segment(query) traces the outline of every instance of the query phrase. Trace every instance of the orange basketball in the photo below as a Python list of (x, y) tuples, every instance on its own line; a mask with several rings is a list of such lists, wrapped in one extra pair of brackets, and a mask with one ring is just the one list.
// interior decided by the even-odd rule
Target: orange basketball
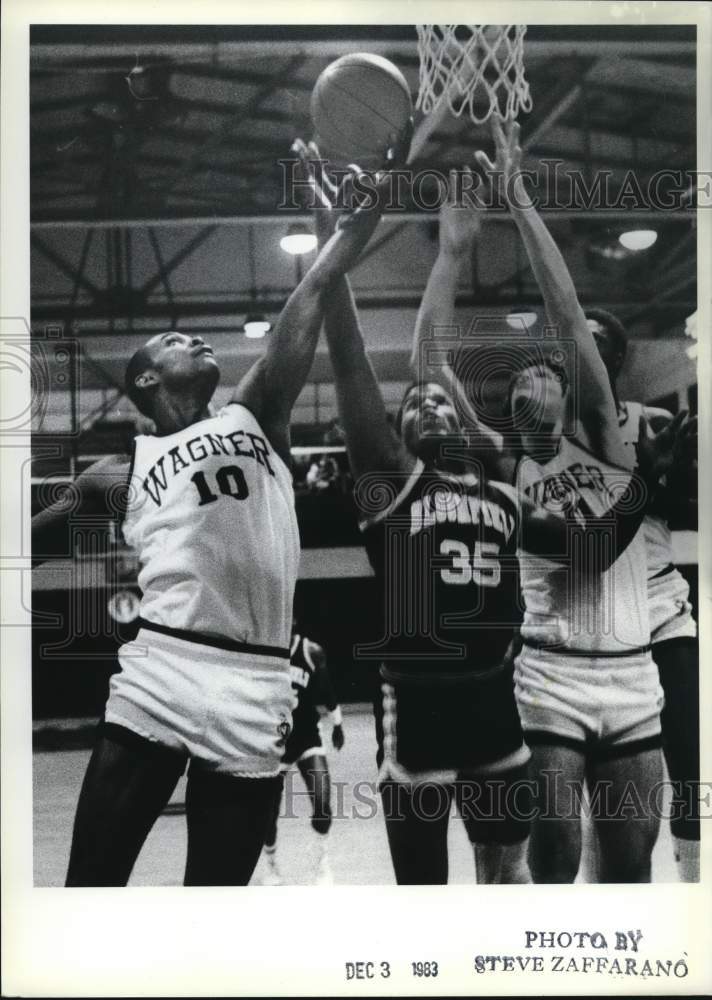
[(366, 169), (376, 169), (383, 164), (387, 149), (392, 145), (392, 135), (402, 133), (413, 110), (410, 92), (406, 79), (398, 68), (385, 58), (373, 54), (361, 53), (343, 56), (326, 67), (317, 80), (311, 99), (311, 113), (316, 135), (316, 141), (323, 156), (339, 163), (355, 163)]

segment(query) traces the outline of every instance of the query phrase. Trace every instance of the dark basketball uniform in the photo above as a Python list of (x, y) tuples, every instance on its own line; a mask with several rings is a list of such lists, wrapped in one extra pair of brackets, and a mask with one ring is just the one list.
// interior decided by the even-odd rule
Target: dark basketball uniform
[(292, 713), (292, 728), (286, 744), (283, 760), (283, 766), (289, 766), (302, 759), (324, 751), (320, 730), (318, 705), (329, 699), (319, 672), (311, 652), (312, 645), (307, 638), (298, 634), (293, 634), (290, 650), (290, 668), (292, 687), (297, 699), (297, 704)]
[(458, 475), (429, 470), (419, 460), (401, 490), (388, 506), (362, 522), (365, 545), (384, 599), (383, 637), (378, 643), (358, 648), (359, 657), (379, 660), (383, 703), (375, 705), (380, 767), (385, 760), (389, 774), (423, 775), (446, 782), (468, 772), (485, 773), (492, 767), (514, 768), (528, 759), (514, 697), (511, 665), (504, 659), (519, 621), (517, 545), (518, 505), (515, 491), (508, 485), (483, 480), (470, 473)]

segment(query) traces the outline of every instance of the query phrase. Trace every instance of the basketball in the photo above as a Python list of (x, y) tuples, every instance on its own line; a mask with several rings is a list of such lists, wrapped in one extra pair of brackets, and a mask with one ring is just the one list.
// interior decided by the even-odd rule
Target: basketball
[(312, 92), (311, 112), (317, 143), (323, 156), (344, 163), (354, 162), (367, 169), (376, 169), (382, 165), (393, 133), (401, 134), (412, 112), (412, 101), (407, 81), (401, 72), (393, 63), (378, 55), (362, 53), (345, 55), (331, 63), (320, 75)]

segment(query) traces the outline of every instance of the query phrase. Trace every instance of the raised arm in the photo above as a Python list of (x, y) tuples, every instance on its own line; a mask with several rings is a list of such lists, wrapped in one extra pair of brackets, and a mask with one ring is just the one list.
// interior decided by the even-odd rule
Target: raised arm
[(270, 336), (266, 351), (239, 383), (233, 399), (250, 408), (262, 425), (273, 446), (285, 461), (289, 461), (289, 422), (292, 408), (305, 382), (312, 365), (324, 312), (324, 296), (337, 280), (353, 266), (375, 228), (382, 212), (386, 183), (382, 181), (371, 189), (368, 197), (349, 215), (342, 217), (336, 230), (320, 251), (312, 266), (288, 299)]
[[(439, 214), (439, 243), (438, 254), (430, 274), (417, 316), (410, 359), (411, 372), (416, 379), (425, 378), (443, 382), (444, 387), (450, 391), (450, 381), (454, 376), (451, 366), (445, 362), (429, 364), (425, 373), (422, 367), (428, 361), (423, 356), (422, 344), (431, 339), (434, 330), (454, 327), (455, 300), (459, 276), (465, 264), (470, 260), (474, 245), (481, 231), (481, 211), (473, 206), (466, 206), (457, 200), (458, 181), (457, 170), (451, 170), (447, 191), (442, 191), (443, 199)], [(471, 171), (466, 166), (465, 173), (469, 176)]]
[[(463, 420), (474, 457), (484, 465), (488, 475), (505, 482), (512, 482), (517, 460), (506, 448), (502, 435), (482, 423), (468, 397), (466, 389), (457, 378), (454, 368), (455, 357), (448, 358), (438, 351), (430, 352), (425, 350), (427, 343), (436, 346), (438, 329), (449, 329), (451, 344), (458, 278), (463, 266), (470, 258), (473, 247), (481, 231), (481, 209), (472, 193), (473, 204), (457, 200), (458, 182), (457, 171), (450, 171), (448, 193), (441, 206), (439, 218), (439, 252), (429, 277), (416, 320), (410, 362), (411, 371), (415, 379), (439, 382), (452, 397)], [(469, 178), (471, 172), (466, 166), (465, 173)]]
[(389, 419), (378, 382), (366, 350), (351, 289), (347, 279), (341, 279), (334, 288), (326, 309), (325, 330), (335, 381), (340, 420), (344, 429), (351, 470), (356, 479), (367, 473), (408, 474), (416, 462), (405, 448)]
[(619, 434), (616, 409), (607, 372), (588, 327), (571, 277), (562, 255), (525, 189), (520, 169), (519, 125), (513, 122), (504, 126), (494, 115), (491, 120), (497, 160), (493, 164), (483, 152), (476, 153), (477, 162), (492, 176), (501, 178), (502, 188), (514, 221), (523, 240), (531, 266), (542, 295), (549, 320), (560, 338), (574, 340), (576, 373), (571, 372), (570, 384), (577, 416), (589, 446), (594, 453), (613, 464), (629, 468), (630, 462)]
[[(390, 422), (378, 383), (366, 351), (355, 304), (348, 279), (343, 276), (330, 287), (325, 306), (325, 330), (335, 381), (340, 421), (344, 429), (351, 470), (355, 478), (374, 471), (397, 475), (409, 473), (415, 461), (406, 450)], [(311, 143), (309, 149), (300, 143), (298, 151), (303, 160), (311, 159), (316, 166), (309, 176), (315, 189), (315, 219), (319, 242), (328, 245), (335, 223), (335, 214), (331, 207), (337, 193), (326, 175), (321, 172), (318, 149)]]

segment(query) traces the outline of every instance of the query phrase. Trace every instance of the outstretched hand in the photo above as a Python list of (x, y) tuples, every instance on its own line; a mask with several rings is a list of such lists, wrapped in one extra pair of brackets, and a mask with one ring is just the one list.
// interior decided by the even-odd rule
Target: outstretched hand
[(313, 208), (318, 241), (321, 246), (330, 238), (336, 228), (337, 216), (335, 208), (338, 201), (338, 188), (324, 170), (324, 161), (321, 157), (317, 145), (313, 142), (306, 144), (298, 137), (292, 144), (291, 152), (296, 153), (299, 160), (298, 178), (303, 182), (300, 190), (304, 196), (308, 190), (312, 193), (310, 198), (303, 197), (303, 202), (307, 202), (306, 207)]
[(317, 234), (320, 245), (326, 243), (336, 229), (339, 222), (343, 225), (351, 215), (358, 215), (360, 210), (377, 207), (381, 194), (379, 187), (387, 177), (388, 172), (405, 164), (407, 158), (414, 129), (414, 121), (410, 117), (402, 133), (391, 133), (391, 144), (386, 152), (383, 170), (372, 175), (371, 182), (363, 185), (363, 191), (355, 192), (355, 180), (359, 177), (366, 179), (366, 172), (356, 163), (349, 163), (346, 173), (342, 175), (340, 185), (334, 182), (325, 169), (326, 160), (322, 158), (317, 145), (312, 141), (307, 144), (300, 137), (294, 140), (290, 151), (297, 155), (299, 162), (298, 175), (303, 203), (314, 211)]
[(695, 446), (697, 431), (697, 417), (689, 418), (687, 411), (682, 410), (656, 434), (650, 433), (648, 422), (644, 415), (640, 415), (638, 441), (636, 449), (640, 473), (649, 485), (656, 485), (661, 477), (683, 456), (689, 453)]
[(519, 207), (524, 207), (528, 200), (525, 192), (521, 175), (522, 150), (519, 144), (520, 128), (518, 122), (508, 121), (503, 122), (496, 114), (491, 116), (491, 131), (495, 146), (495, 159), (494, 164), (482, 150), (475, 151), (475, 158), (487, 177), (490, 188), (491, 197), (488, 204), (496, 203), (497, 188), (501, 183), (501, 192), (510, 206), (514, 203)]

